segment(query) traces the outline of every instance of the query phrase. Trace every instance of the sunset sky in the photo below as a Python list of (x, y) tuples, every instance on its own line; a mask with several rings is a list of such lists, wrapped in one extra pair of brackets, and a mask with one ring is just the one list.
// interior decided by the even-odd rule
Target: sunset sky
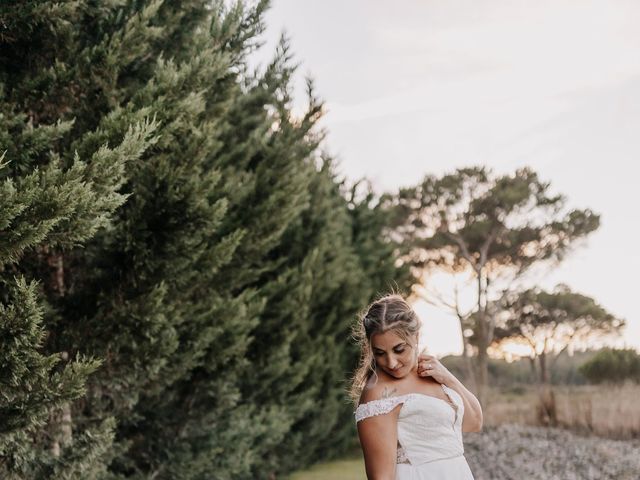
[[(569, 208), (590, 208), (601, 215), (601, 227), (555, 271), (535, 278), (536, 284), (550, 289), (561, 281), (580, 293), (592, 296), (611, 312), (626, 319), (629, 325), (618, 345), (640, 348), (640, 317), (638, 310), (637, 273), (640, 269), (640, 185), (640, 28), (640, 2), (611, 0), (586, 1), (544, 0), (533, 2), (462, 1), (292, 0), (274, 0), (267, 16), (266, 44), (254, 58), (255, 63), (267, 62), (282, 30), (289, 36), (296, 61), (300, 63), (296, 85), (296, 109), (304, 108), (304, 75), (312, 76), (328, 111), (321, 123), (328, 131), (325, 148), (339, 159), (339, 172), (353, 180), (367, 176), (379, 192), (418, 183), (426, 173), (441, 175), (458, 167), (485, 164), (502, 174), (529, 165), (559, 193), (567, 195)], [(456, 320), (444, 312), (421, 303), (414, 306), (424, 322), (423, 342), (433, 354), (460, 353), (461, 341)], [(450, 287), (445, 279), (433, 278), (432, 285), (446, 293)]]

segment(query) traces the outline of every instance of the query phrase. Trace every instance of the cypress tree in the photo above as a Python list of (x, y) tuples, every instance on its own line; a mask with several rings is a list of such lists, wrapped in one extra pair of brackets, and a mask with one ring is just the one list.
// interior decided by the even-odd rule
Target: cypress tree
[(340, 453), (354, 433), (343, 381), (358, 357), (347, 347), (349, 326), (356, 312), (400, 273), (383, 227), (387, 215), (381, 208), (347, 199), (328, 159), (317, 154), (323, 134), (314, 127), (323, 109), (310, 84), (308, 110), (298, 119), (291, 114), (290, 81), (295, 70), (285, 38), (264, 70), (248, 71), (246, 57), (259, 44), (265, 0), (247, 9), (241, 1), (225, 8), (223, 2), (114, 1), (108, 2), (4, 2), (0, 9), (0, 134), (3, 156), (0, 213), (0, 326), (5, 356), (0, 372), (3, 388), (0, 406), (6, 427), (0, 438), (0, 472), (9, 478), (267, 478)]
[[(265, 377), (263, 369), (258, 368), (253, 382), (246, 385), (246, 396), (267, 411), (261, 422), (270, 426), (275, 419), (279, 421), (280, 430), (273, 426), (257, 439), (253, 451), (262, 451), (263, 460), (253, 472), (253, 478), (269, 478), (303, 468), (316, 462), (340, 456), (351, 446), (356, 436), (351, 404), (346, 394), (348, 376), (355, 366), (359, 353), (349, 341), (352, 322), (357, 320), (357, 313), (379, 293), (395, 287), (408, 292), (414, 280), (407, 265), (397, 265), (398, 245), (390, 240), (386, 228), (393, 211), (387, 203), (387, 195), (377, 196), (370, 187), (363, 197), (357, 195), (360, 181), (348, 188), (346, 179), (338, 179), (333, 158), (320, 154), (309, 190), (311, 196), (309, 205), (287, 231), (279, 248), (293, 272), (274, 285), (265, 310), (273, 315), (267, 331), (261, 333), (256, 329), (258, 339), (280, 330), (282, 337), (292, 336), (287, 356), (279, 354), (283, 344), (267, 341), (250, 353), (260, 360), (263, 355), (265, 365), (274, 366)], [(279, 420), (273, 417), (272, 412), (282, 408), (283, 414)]]
[[(261, 378), (255, 393), (266, 384), (265, 380), (277, 357), (256, 368), (249, 352), (265, 341), (286, 349), (287, 336), (279, 338), (277, 329), (252, 330), (268, 323), (270, 314), (264, 308), (271, 292), (261, 285), (261, 279), (270, 275), (292, 275), (282, 267), (286, 258), (271, 257), (269, 253), (277, 247), (286, 228), (308, 204), (308, 189), (312, 168), (306, 160), (315, 147), (314, 141), (305, 139), (317, 116), (317, 107), (311, 103), (307, 116), (299, 122), (290, 118), (284, 87), (290, 76), (287, 44), (283, 42), (264, 74), (245, 80), (242, 94), (229, 103), (227, 122), (237, 128), (225, 130), (220, 144), (225, 147), (212, 159), (228, 184), (222, 189), (228, 200), (228, 209), (211, 243), (216, 246), (221, 238), (241, 232), (241, 240), (236, 243), (228, 262), (202, 269), (202, 265), (191, 265), (200, 273), (193, 279), (197, 286), (197, 298), (201, 299), (203, 326), (211, 330), (214, 336), (204, 342), (203, 332), (192, 319), (184, 323), (184, 335), (202, 343), (200, 361), (163, 393), (146, 397), (140, 408), (145, 418), (144, 453), (136, 452), (135, 458), (153, 457), (158, 464), (151, 467), (160, 478), (210, 478), (213, 471), (220, 478), (251, 478), (251, 469), (260, 463), (262, 450), (256, 447), (255, 440), (264, 448), (268, 445), (268, 437), (278, 435), (279, 423), (287, 413), (283, 411), (281, 416), (274, 410), (265, 413), (265, 419), (259, 418), (259, 409), (268, 402), (263, 398), (253, 403), (254, 396), (243, 398), (240, 383), (253, 372)], [(186, 346), (185, 354), (194, 350), (181, 338), (180, 345)], [(221, 295), (220, 303), (211, 305), (212, 300)], [(295, 293), (287, 301), (295, 302)]]
[[(149, 445), (139, 434), (142, 425), (152, 431), (153, 424), (139, 407), (142, 396), (158, 396), (190, 370), (204, 361), (207, 347), (226, 332), (211, 317), (234, 318), (244, 328), (229, 356), (241, 356), (248, 322), (260, 305), (251, 291), (227, 299), (228, 289), (214, 295), (209, 280), (237, 247), (243, 232), (238, 226), (225, 232), (221, 222), (239, 178), (215, 168), (225, 136), (234, 128), (224, 115), (243, 93), (238, 81), (242, 58), (259, 28), (258, 15), (264, 4), (246, 13), (240, 3), (225, 13), (219, 3), (213, 15), (206, 2), (184, 2), (178, 7), (158, 2), (33, 4), (5, 3), (0, 15), (6, 28), (2, 37), (3, 145), (12, 164), (4, 187), (10, 194), (19, 181), (34, 190), (17, 194), (35, 196), (39, 184), (46, 185), (23, 223), (38, 226), (30, 231), (13, 218), (29, 209), (20, 198), (14, 204), (3, 202), (3, 226), (9, 229), (3, 260), (14, 261), (13, 271), (29, 278), (44, 278), (46, 345), (38, 345), (45, 333), (38, 330), (38, 309), (22, 314), (32, 325), (29, 339), (35, 352), (21, 352), (45, 363), (42, 368), (52, 371), (55, 358), (46, 352), (60, 352), (68, 373), (61, 388), (60, 418), (49, 421), (58, 460), (55, 464), (36, 454), (54, 470), (78, 454), (82, 436), (74, 434), (93, 424), (111, 426), (118, 420), (111, 472), (129, 476), (151, 472), (165, 459), (158, 451), (147, 457)], [(74, 360), (76, 352), (103, 358), (103, 364), (90, 381), (88, 395), (82, 402), (68, 403), (81, 394), (80, 386), (97, 363)], [(172, 51), (181, 58), (168, 57), (164, 47), (180, 38), (186, 42)], [(97, 230), (126, 198), (110, 229)], [(16, 316), (8, 297), (2, 314)], [(8, 376), (15, 377), (15, 364), (7, 367)], [(159, 124), (144, 119), (154, 114)], [(15, 302), (25, 302), (24, 291)], [(250, 140), (258, 145), (259, 134)], [(38, 247), (24, 252), (32, 244)]]
[(127, 164), (136, 160), (154, 144), (157, 124), (143, 112), (112, 129), (113, 143), (92, 144), (81, 151), (70, 148), (69, 139), (80, 121), (71, 114), (77, 94), (90, 80), (77, 73), (84, 65), (69, 63), (76, 52), (76, 40), (72, 24), (81, 16), (78, 4), (4, 2), (0, 15), (4, 29), (0, 37), (0, 142), (2, 150), (0, 177), (0, 334), (2, 356), (0, 408), (3, 427), (0, 437), (0, 477), (5, 478), (72, 478), (96, 476), (103, 472), (111, 447), (115, 422), (109, 415), (94, 422), (76, 422), (70, 404), (84, 394), (88, 376), (98, 368), (100, 361), (78, 351), (58, 334), (69, 320), (64, 310), (64, 303), (74, 288), (70, 253), (89, 242), (98, 232), (112, 229), (112, 214), (128, 197), (119, 191), (125, 180), (124, 172)]

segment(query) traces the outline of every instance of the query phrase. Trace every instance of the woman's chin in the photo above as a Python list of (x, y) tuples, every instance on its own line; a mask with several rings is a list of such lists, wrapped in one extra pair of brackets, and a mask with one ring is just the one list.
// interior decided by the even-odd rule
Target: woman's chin
[(405, 374), (405, 368), (403, 367), (396, 370), (388, 370), (388, 374), (396, 378), (400, 378), (404, 376)]

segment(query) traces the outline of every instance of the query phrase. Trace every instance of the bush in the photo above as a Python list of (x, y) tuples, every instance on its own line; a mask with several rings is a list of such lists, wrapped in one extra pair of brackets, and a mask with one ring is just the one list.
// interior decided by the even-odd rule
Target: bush
[(590, 360), (584, 363), (579, 369), (580, 373), (584, 375), (591, 383), (601, 383), (605, 382), (616, 383), (621, 383), (628, 379), (640, 384), (640, 354), (633, 349), (617, 349), (605, 348), (600, 351)]

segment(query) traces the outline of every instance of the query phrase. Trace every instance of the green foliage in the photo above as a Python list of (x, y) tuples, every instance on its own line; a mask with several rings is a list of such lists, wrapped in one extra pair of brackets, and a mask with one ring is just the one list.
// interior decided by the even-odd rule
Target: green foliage
[(617, 334), (625, 326), (625, 321), (612, 315), (592, 298), (572, 291), (565, 285), (558, 285), (552, 293), (537, 288), (506, 294), (500, 302), (501, 313), (495, 331), (494, 346), (499, 348), (512, 341), (517, 341), (530, 347), (532, 357), (538, 361), (539, 369), (539, 379), (543, 382), (549, 382), (551, 371), (559, 354), (577, 343)]
[(425, 249), (429, 254), (421, 259), (412, 256), (414, 266), (436, 266), (457, 271), (471, 269), (478, 272), (489, 266), (496, 267), (493, 275), (503, 274), (510, 269), (520, 273), (535, 263), (544, 260), (561, 260), (575, 241), (598, 228), (600, 217), (589, 210), (577, 210), (561, 213), (566, 201), (565, 196), (550, 194), (550, 183), (541, 181), (536, 173), (528, 168), (519, 169), (515, 173), (497, 176), (484, 166), (459, 169), (441, 177), (427, 175), (417, 187), (401, 189), (398, 198), (396, 223), (399, 233), (412, 242), (413, 249)]
[[(347, 198), (349, 211), (352, 218), (352, 229), (353, 241), (358, 251), (362, 267), (366, 273), (367, 290), (375, 291), (384, 285), (386, 292), (393, 286), (400, 291), (409, 293), (417, 277), (411, 269), (413, 263), (400, 259), (406, 253), (407, 245), (396, 238), (396, 232), (392, 226), (397, 212), (394, 203), (394, 195), (387, 193), (380, 195), (375, 193), (371, 184), (367, 179), (362, 179), (347, 187), (345, 186), (343, 194)], [(388, 284), (390, 279), (394, 280), (395, 285)]]
[[(534, 359), (524, 357), (509, 362), (504, 359), (490, 358), (488, 364), (489, 380), (492, 387), (509, 388), (520, 388), (520, 386), (529, 386), (538, 381), (539, 374), (535, 366)], [(554, 385), (582, 385), (589, 383), (580, 370), (581, 365), (593, 358), (598, 351), (589, 350), (583, 351), (574, 351), (570, 356), (566, 350), (558, 356), (550, 373), (550, 383)], [(465, 360), (463, 356), (447, 356), (442, 359), (443, 364), (457, 377), (468, 381), (465, 366)]]
[(531, 341), (535, 344), (553, 338), (563, 347), (570, 341), (585, 340), (593, 336), (613, 333), (625, 326), (624, 320), (617, 318), (601, 306), (591, 297), (574, 292), (566, 285), (558, 285), (552, 293), (537, 288), (526, 290), (522, 292), (514, 292), (503, 297), (501, 305), (504, 314), (498, 338), (513, 338), (508, 335), (519, 336)]
[(633, 349), (617, 349), (605, 348), (600, 351), (591, 359), (580, 366), (579, 371), (583, 375), (592, 383), (621, 383), (630, 380), (640, 384), (640, 354)]
[(475, 284), (474, 308), (464, 310), (458, 303), (456, 291), (454, 302), (445, 301), (445, 305), (459, 318), (463, 333), (464, 349), (467, 355), (476, 357), (471, 369), (481, 403), (488, 383), (488, 350), (494, 339), (496, 315), (490, 304), (535, 265), (547, 262), (558, 263), (570, 251), (575, 243), (597, 229), (600, 222), (599, 216), (588, 209), (566, 211), (566, 197), (551, 192), (550, 183), (542, 181), (531, 168), (521, 168), (510, 174), (497, 175), (485, 166), (458, 169), (442, 176), (427, 175), (419, 185), (402, 189), (390, 202), (394, 208), (393, 225), (397, 239), (406, 245), (402, 259), (418, 271), (433, 268), (452, 273), (467, 272)]
[(0, 8), (0, 137), (2, 157), (0, 171), (0, 308), (3, 349), (1, 411), (5, 433), (0, 433), (0, 478), (73, 478), (240, 479), (268, 478), (340, 453), (353, 437), (354, 427), (344, 382), (358, 357), (347, 345), (351, 323), (358, 310), (394, 279), (409, 284), (408, 266), (395, 267), (398, 245), (390, 242), (385, 227), (390, 213), (370, 195), (364, 200), (347, 198), (345, 182), (336, 178), (332, 160), (318, 152), (324, 134), (315, 127), (323, 109), (309, 81), (307, 110), (298, 118), (291, 113), (291, 79), (295, 70), (286, 37), (282, 39), (270, 64), (251, 73), (245, 57), (257, 46), (267, 2), (252, 3), (132, 1), (4, 2)]
[[(0, 434), (0, 455), (3, 459), (1, 470), (4, 478), (53, 478), (46, 473), (54, 461), (46, 445), (34, 443), (48, 420), (50, 414), (68, 402), (80, 398), (85, 392), (85, 384), (89, 375), (97, 369), (101, 362), (79, 356), (72, 360), (61, 364), (61, 354), (46, 355), (41, 353), (45, 332), (43, 325), (43, 309), (39, 303), (37, 284), (32, 281), (28, 285), (23, 277), (11, 282), (4, 282), (8, 294), (5, 298), (6, 304), (0, 304), (0, 349), (3, 353), (0, 363), (0, 416), (2, 423)], [(110, 443), (110, 437), (104, 440), (88, 437), (85, 443), (88, 449), (106, 449)], [(109, 436), (110, 429), (108, 425), (103, 428), (104, 435)], [(61, 463), (53, 468), (63, 468)]]

